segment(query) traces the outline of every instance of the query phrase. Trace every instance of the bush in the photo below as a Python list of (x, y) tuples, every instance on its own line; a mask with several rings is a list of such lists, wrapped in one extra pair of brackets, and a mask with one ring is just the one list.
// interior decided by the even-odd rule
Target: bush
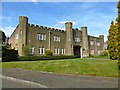
[(50, 50), (46, 50), (45, 53), (46, 56), (53, 56), (53, 52)]
[(96, 56), (92, 54), (91, 55), (90, 53), (89, 58), (94, 58)]
[(13, 61), (17, 60), (18, 58), (18, 51), (11, 49), (7, 49), (7, 48), (3, 46), (2, 49), (2, 62)]
[(104, 50), (101, 52), (101, 56), (108, 56), (108, 50)]
[(76, 56), (20, 56), (19, 59), (19, 61), (30, 61), (43, 60), (53, 60), (62, 59), (66, 59), (79, 58)]
[(25, 56), (29, 56), (30, 49), (31, 48), (27, 45), (23, 47), (24, 54)]

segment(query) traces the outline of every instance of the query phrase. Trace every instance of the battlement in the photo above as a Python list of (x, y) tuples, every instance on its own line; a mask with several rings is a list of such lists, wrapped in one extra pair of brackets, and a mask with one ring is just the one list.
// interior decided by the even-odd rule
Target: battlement
[(85, 26), (80, 27), (83, 28), (87, 28), (87, 26), (83, 25)]
[(57, 31), (60, 32), (65, 32), (65, 30), (61, 30), (61, 29), (54, 28), (43, 26), (32, 24), (28, 24), (29, 26), (33, 28), (37, 28), (45, 30)]
[(72, 22), (67, 22), (64, 24), (72, 24)]
[(73, 29), (78, 31), (78, 28)]

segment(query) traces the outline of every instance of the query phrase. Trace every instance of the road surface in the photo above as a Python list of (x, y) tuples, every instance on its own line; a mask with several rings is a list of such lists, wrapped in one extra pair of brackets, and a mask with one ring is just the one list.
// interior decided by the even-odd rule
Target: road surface
[[(49, 88), (118, 88), (118, 80), (117, 78), (99, 77), (89, 76), (73, 75), (69, 75), (59, 74), (49, 73), (37, 71), (33, 71), (21, 69), (3, 69), (2, 72), (3, 75), (15, 78), (19, 78), (20, 79), (34, 82), (39, 83), (42, 85), (43, 85)], [(3, 81), (3, 86), (5, 86), (4, 83), (5, 85), (6, 81), (7, 80)], [(9, 83), (9, 82), (10, 81), (6, 82)], [(24, 88), (24, 85), (23, 86)]]

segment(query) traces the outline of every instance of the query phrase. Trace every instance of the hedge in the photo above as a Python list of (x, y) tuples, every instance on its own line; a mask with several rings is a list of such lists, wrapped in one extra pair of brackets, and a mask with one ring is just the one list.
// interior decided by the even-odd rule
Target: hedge
[(18, 51), (11, 49), (7, 49), (6, 47), (2, 47), (2, 62), (15, 61), (18, 59)]
[(78, 56), (19, 56), (18, 59), (20, 61), (30, 61), (43, 60), (54, 60), (63, 59), (67, 59), (78, 58)]

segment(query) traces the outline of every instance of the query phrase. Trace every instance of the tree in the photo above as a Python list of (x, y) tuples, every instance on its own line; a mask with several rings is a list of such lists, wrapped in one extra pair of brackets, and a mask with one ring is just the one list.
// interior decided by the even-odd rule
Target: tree
[(117, 21), (118, 27), (117, 26), (118, 32), (118, 58), (120, 61), (120, 0), (119, 1), (117, 5), (118, 13)]
[(120, 0), (119, 1), (117, 5), (118, 12), (118, 16), (116, 20), (116, 21), (115, 25), (113, 21), (112, 21), (110, 26), (108, 38), (108, 46), (109, 54), (110, 58), (114, 60), (117, 59), (118, 60), (119, 59), (120, 61)]
[(24, 45), (23, 52), (24, 50), (24, 55), (27, 56), (29, 56), (30, 48), (27, 44), (25, 47)]
[(10, 49), (6, 46), (2, 46), (2, 62), (14, 61), (18, 60), (18, 51), (13, 49)]
[(114, 24), (114, 21), (112, 21), (110, 26), (108, 38), (108, 46), (109, 54), (110, 58), (114, 60), (118, 59), (118, 51), (117, 47), (118, 43), (117, 38), (117, 32), (118, 34), (117, 29), (117, 24)]

